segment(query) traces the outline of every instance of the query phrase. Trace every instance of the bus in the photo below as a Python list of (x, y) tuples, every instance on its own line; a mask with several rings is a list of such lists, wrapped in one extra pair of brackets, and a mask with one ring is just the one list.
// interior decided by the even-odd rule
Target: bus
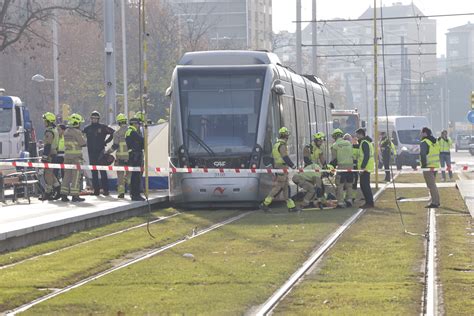
[[(169, 142), (169, 161), (171, 167), (212, 168), (272, 168), (272, 147), (277, 138), (280, 127), (285, 126), (291, 131), (288, 146), (290, 158), (300, 166), (304, 166), (303, 155), (304, 146), (311, 142), (311, 134), (321, 131), (329, 135), (331, 118), (330, 103), (328, 91), (320, 79), (314, 76), (300, 76), (288, 68), (283, 67), (275, 54), (261, 51), (208, 51), (186, 53), (175, 68), (172, 77), (171, 84), (166, 93), (170, 98)], [(244, 173), (224, 174), (191, 174), (179, 173), (169, 175), (169, 191), (170, 201), (188, 207), (207, 207), (231, 205), (254, 206), (261, 202), (271, 189), (273, 175)]]

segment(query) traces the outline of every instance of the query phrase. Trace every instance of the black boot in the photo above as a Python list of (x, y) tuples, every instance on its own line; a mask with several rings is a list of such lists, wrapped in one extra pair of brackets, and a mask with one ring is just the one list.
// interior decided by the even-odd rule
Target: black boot
[(122, 199), (124, 199), (124, 193), (120, 193), (117, 197), (117, 198)]
[(39, 198), (39, 200), (44, 201), (53, 200), (53, 196), (52, 193), (43, 193), (42, 197)]
[(68, 195), (61, 195), (61, 201), (64, 202), (69, 202), (70, 201), (67, 196)]
[(74, 202), (81, 202), (85, 201), (85, 199), (78, 196), (73, 196), (71, 201)]
[(61, 198), (60, 190), (60, 186), (59, 186), (55, 188), (54, 189), (54, 194), (52, 199), (55, 200), (57, 200)]

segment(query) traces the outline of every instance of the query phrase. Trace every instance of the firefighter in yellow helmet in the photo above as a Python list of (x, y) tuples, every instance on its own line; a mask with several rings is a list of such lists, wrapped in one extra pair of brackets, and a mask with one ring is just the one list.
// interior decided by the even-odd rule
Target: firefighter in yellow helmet
[(305, 172), (296, 174), (292, 177), (292, 181), (303, 189), (306, 193), (304, 196), (301, 206), (303, 208), (311, 207), (311, 203), (317, 198), (318, 198), (320, 208), (323, 208), (324, 205), (322, 199), (322, 186), (321, 173), (318, 171), (321, 169), (320, 165), (316, 163), (312, 163), (304, 168)]
[[(342, 130), (336, 128), (331, 135), (335, 141), (331, 147), (331, 154), (333, 159), (330, 164), (340, 170), (352, 169), (353, 165), (353, 148), (351, 142), (343, 138), (344, 134)], [(353, 176), (352, 172), (339, 171), (336, 175), (336, 192), (337, 206), (341, 208), (352, 206), (352, 192)], [(347, 192), (344, 199), (344, 189)]]
[[(272, 188), (270, 193), (260, 205), (261, 209), (267, 212), (270, 211), (269, 205), (272, 203), (273, 199), (281, 193), (286, 201), (287, 207), (289, 212), (293, 212), (300, 211), (300, 208), (296, 207), (294, 202), (289, 196), (289, 174), (279, 173), (275, 177), (273, 183)], [(288, 152), (287, 143), (290, 135), (289, 131), (285, 126), (279, 129), (279, 138), (273, 147), (272, 154), (275, 169), (285, 169), (289, 167), (295, 169), (296, 167), (289, 157)]]
[[(64, 164), (81, 164), (83, 161), (82, 148), (87, 146), (80, 127), (84, 120), (81, 115), (74, 113), (68, 118), (68, 126), (64, 134), (65, 155), (64, 160)], [(72, 202), (81, 202), (85, 200), (79, 197), (81, 175), (79, 170), (73, 169), (66, 169), (64, 175), (63, 181), (61, 185), (61, 202), (69, 202), (68, 195), (72, 195)]]
[[(116, 155), (115, 166), (127, 166), (129, 158), (128, 148), (126, 142), (126, 133), (128, 129), (127, 118), (124, 114), (121, 113), (117, 115), (116, 120), (119, 125), (119, 129), (113, 134), (113, 146), (106, 152), (109, 154), (116, 151)], [(121, 171), (117, 171), (117, 186), (118, 198), (123, 199), (125, 194), (125, 186), (127, 182), (129, 176), (128, 172)]]
[[(56, 116), (50, 112), (45, 112), (42, 117), (44, 121), (46, 129), (44, 133), (44, 148), (42, 157), (41, 161), (45, 163), (51, 163), (55, 161), (57, 154), (58, 147), (59, 141), (59, 136), (58, 131), (55, 124), (56, 120)], [(58, 199), (60, 196), (60, 184), (54, 173), (54, 169), (44, 169), (44, 180), (46, 184), (45, 191), (41, 200), (49, 200)]]

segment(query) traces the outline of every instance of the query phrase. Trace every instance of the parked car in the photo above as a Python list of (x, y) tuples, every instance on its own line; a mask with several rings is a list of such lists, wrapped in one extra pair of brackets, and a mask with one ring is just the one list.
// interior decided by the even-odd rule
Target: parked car
[(473, 137), (473, 136), (465, 134), (459, 134), (456, 136), (455, 145), (455, 151), (458, 152), (458, 150), (469, 150), (470, 144)]

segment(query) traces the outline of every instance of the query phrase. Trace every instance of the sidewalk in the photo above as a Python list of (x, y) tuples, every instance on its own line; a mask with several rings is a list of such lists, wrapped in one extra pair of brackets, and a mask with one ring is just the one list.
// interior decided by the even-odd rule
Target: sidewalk
[(474, 218), (474, 180), (466, 179), (459, 179), (461, 180), (456, 180), (456, 184), (458, 188), (460, 193), (463, 198), (472, 218)]
[[(66, 203), (59, 201), (48, 201), (44, 202), (33, 199), (31, 205), (21, 199), (21, 203), (0, 207), (0, 251), (17, 248), (47, 240), (79, 230), (107, 223), (113, 220), (141, 213), (148, 208), (146, 201), (142, 202), (133, 202), (128, 199), (120, 200), (111, 196), (82, 196), (87, 200), (80, 203)], [(168, 190), (150, 192), (150, 205), (168, 201)]]

